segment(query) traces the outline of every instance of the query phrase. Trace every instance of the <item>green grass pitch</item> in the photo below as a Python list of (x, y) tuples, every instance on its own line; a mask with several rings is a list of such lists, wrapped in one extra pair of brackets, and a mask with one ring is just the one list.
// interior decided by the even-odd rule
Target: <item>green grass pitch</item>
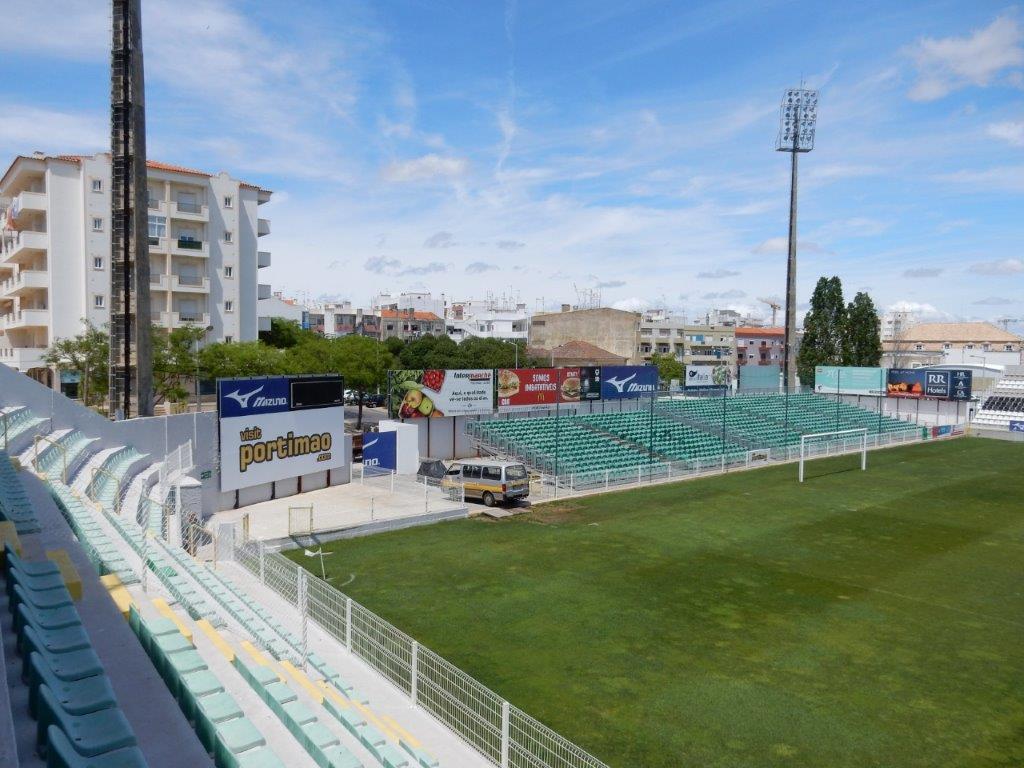
[[(1024, 766), (1024, 445), (976, 439), (961, 439), (869, 453), (867, 474), (858, 471), (859, 455), (808, 462), (806, 484), (797, 485), (795, 464), (537, 507), (528, 514), (499, 522), (474, 519), (325, 545), (330, 580), (352, 596), (615, 768), (808, 766), (813, 768)], [(320, 572), (299, 550), (289, 555)]]

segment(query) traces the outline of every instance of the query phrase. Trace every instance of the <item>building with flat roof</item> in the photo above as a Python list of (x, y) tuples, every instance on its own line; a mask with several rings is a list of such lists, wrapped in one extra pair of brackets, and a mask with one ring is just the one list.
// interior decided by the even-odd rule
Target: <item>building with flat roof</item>
[(564, 305), (561, 312), (540, 313), (532, 316), (529, 327), (529, 347), (550, 351), (570, 342), (584, 341), (626, 362), (638, 362), (636, 341), (641, 318), (639, 313), (607, 308), (572, 309), (569, 305)]
[[(35, 154), (15, 157), (0, 182), (0, 361), (53, 386), (52, 373), (41, 360), (46, 350), (56, 339), (74, 336), (83, 330), (83, 319), (101, 327), (109, 322), (111, 268), (110, 196), (111, 162), (108, 152), (88, 156)], [(150, 281), (152, 324), (168, 330), (188, 325), (210, 328), (207, 341), (254, 341), (262, 325), (257, 300), (270, 297), (270, 286), (259, 282), (259, 269), (270, 265), (270, 253), (259, 249), (260, 238), (270, 233), (270, 222), (260, 216), (259, 206), (270, 200), (272, 192), (221, 172), (214, 174), (150, 160), (148, 170)]]
[(784, 361), (785, 339), (785, 329), (781, 327), (766, 327), (762, 328), (741, 326), (735, 329), (736, 343), (736, 358), (738, 366), (753, 365), (782, 365)]
[(453, 301), (445, 308), (446, 333), (457, 342), (471, 337), (504, 339), (509, 340), (527, 340), (529, 332), (529, 315), (525, 303), (501, 299)]
[(406, 310), (382, 309), (380, 313), (380, 338), (383, 340), (394, 337), (408, 340), (427, 335), (439, 336), (445, 334), (445, 323), (443, 319), (433, 312), (410, 309)]

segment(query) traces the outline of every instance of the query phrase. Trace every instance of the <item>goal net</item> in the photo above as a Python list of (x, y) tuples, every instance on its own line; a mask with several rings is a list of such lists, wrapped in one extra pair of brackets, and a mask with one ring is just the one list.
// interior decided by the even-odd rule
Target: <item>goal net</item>
[(859, 451), (861, 455), (861, 471), (866, 470), (867, 452), (867, 428), (849, 429), (801, 435), (798, 477), (800, 482), (804, 482), (805, 474), (805, 462), (810, 459), (826, 457)]

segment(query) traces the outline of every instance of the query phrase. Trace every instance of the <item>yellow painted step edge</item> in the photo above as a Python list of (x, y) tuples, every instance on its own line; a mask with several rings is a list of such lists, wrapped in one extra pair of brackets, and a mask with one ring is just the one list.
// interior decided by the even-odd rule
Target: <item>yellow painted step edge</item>
[(234, 651), (217, 630), (205, 619), (201, 619), (196, 622), (196, 626), (201, 630), (229, 662), (233, 662), (235, 654)]
[(154, 598), (151, 602), (160, 614), (173, 622), (190, 643), (194, 644), (192, 629), (186, 625), (164, 599), (160, 598)]

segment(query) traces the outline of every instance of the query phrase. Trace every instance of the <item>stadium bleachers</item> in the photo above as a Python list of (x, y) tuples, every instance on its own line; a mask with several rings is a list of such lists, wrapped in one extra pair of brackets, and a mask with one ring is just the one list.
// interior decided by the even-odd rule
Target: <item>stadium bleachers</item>
[(561, 475), (606, 471), (616, 474), (654, 462), (683, 462), (694, 467), (720, 460), (734, 462), (743, 458), (751, 450), (781, 448), (798, 445), (803, 434), (865, 428), (869, 435), (919, 431), (915, 425), (815, 394), (783, 395), (754, 395), (719, 398), (658, 399), (653, 409), (535, 418), (514, 418), (475, 422), (467, 426), (468, 433), (495, 451), (519, 457), (537, 470)]
[(1024, 374), (1009, 373), (999, 380), (974, 417), (974, 424), (985, 428), (1005, 430), (1010, 428), (1010, 421), (1024, 421)]
[[(216, 768), (276, 768), (287, 765), (333, 768), (432, 768), (439, 765), (429, 749), (389, 717), (375, 713), (369, 698), (305, 643), (296, 628), (226, 575), (164, 540), (163, 505), (150, 493), (151, 461), (129, 446), (106, 448), (78, 429), (40, 430), (41, 439), (23, 445), (16, 462), (38, 476), (123, 617)], [(73, 593), (81, 590), (57, 552), (52, 561), (24, 566), (14, 553), (6, 558), (5, 569), (20, 568), (7, 582), (11, 601), (18, 601), (19, 632), (26, 638), (26, 670), (34, 669), (40, 693), (32, 696), (39, 713), (40, 754), (52, 753), (50, 765), (132, 768), (146, 763), (129, 730), (115, 713), (117, 704), (76, 622)], [(33, 511), (9, 456), (0, 451), (0, 553), (6, 541), (19, 547), (19, 532), (39, 529)], [(148, 563), (149, 593), (142, 592), (140, 580), (143, 563)], [(16, 423), (42, 425), (19, 408)]]

